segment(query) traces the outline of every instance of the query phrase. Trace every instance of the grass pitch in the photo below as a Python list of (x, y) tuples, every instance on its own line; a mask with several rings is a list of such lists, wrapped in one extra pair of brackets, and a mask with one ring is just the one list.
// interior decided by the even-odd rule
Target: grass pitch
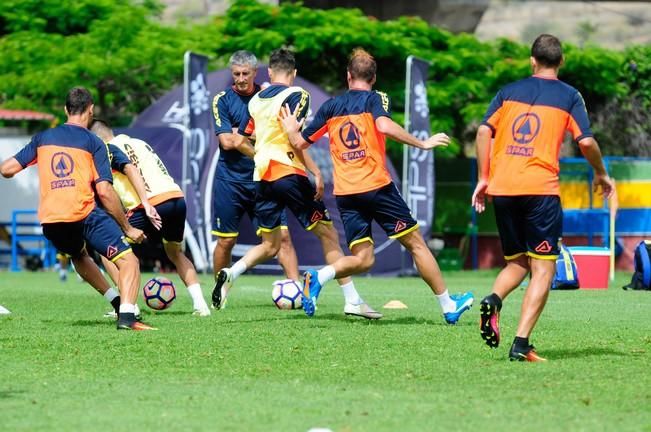
[[(383, 310), (385, 317), (376, 323), (343, 316), (343, 298), (336, 284), (329, 284), (321, 296), (317, 315), (310, 320), (300, 311), (277, 311), (270, 298), (272, 277), (244, 276), (238, 281), (226, 309), (208, 318), (192, 317), (189, 297), (176, 276), (171, 277), (177, 286), (178, 299), (170, 310), (155, 314), (146, 312), (144, 320), (160, 328), (158, 332), (116, 332), (114, 320), (102, 318), (108, 304), (89, 287), (74, 280), (61, 284), (54, 273), (0, 273), (0, 302), (14, 313), (0, 319), (0, 430), (11, 431), (131, 430), (140, 431), (306, 431), (317, 426), (339, 432), (359, 431), (488, 430), (651, 430), (651, 292), (625, 292), (620, 289), (629, 276), (620, 274), (609, 290), (553, 292), (532, 339), (540, 354), (550, 360), (545, 364), (510, 363), (506, 357), (516, 327), (523, 290), (518, 290), (506, 301), (501, 318), (503, 342), (496, 351), (485, 346), (478, 333), (478, 301), (488, 293), (496, 272), (449, 272), (445, 275), (452, 292), (470, 289), (476, 294), (476, 306), (455, 326), (445, 325), (436, 301), (421, 279), (356, 278), (357, 289), (376, 308), (395, 298), (408, 305), (408, 310)], [(212, 287), (209, 276), (204, 276), (204, 292), (207, 298)]]

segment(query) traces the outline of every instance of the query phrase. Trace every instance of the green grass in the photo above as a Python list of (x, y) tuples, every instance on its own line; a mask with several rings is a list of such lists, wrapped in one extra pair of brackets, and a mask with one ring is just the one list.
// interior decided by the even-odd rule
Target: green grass
[[(190, 299), (175, 276), (179, 297), (171, 310), (144, 318), (161, 329), (157, 332), (116, 332), (114, 322), (100, 317), (107, 309), (105, 301), (85, 285), (74, 280), (61, 284), (54, 273), (0, 273), (0, 303), (12, 310), (13, 314), (0, 319), (0, 430), (13, 431), (125, 430), (306, 431), (314, 427), (327, 427), (334, 431), (511, 430), (651, 430), (651, 292), (622, 292), (627, 276), (620, 274), (609, 290), (553, 292), (532, 339), (547, 364), (511, 363), (505, 358), (516, 327), (523, 290), (518, 290), (506, 301), (501, 318), (503, 343), (496, 351), (486, 348), (477, 332), (478, 308), (463, 316), (458, 326), (445, 326), (434, 297), (420, 279), (356, 278), (357, 288), (371, 305), (378, 307), (395, 298), (409, 305), (408, 310), (386, 310), (384, 319), (373, 322), (343, 317), (343, 299), (336, 284), (328, 285), (320, 300), (320, 308), (312, 320), (299, 311), (278, 311), (270, 301), (272, 277), (243, 276), (238, 282), (226, 309), (206, 319), (190, 316)], [(449, 272), (445, 274), (452, 291), (472, 289), (479, 299), (488, 292), (496, 272)], [(204, 276), (204, 293), (210, 294), (209, 276)]]

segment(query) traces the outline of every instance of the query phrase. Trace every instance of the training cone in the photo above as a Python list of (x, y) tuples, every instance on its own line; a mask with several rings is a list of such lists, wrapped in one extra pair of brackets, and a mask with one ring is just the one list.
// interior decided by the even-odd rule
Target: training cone
[(382, 307), (385, 309), (408, 309), (407, 305), (406, 305), (402, 302), (398, 300), (392, 300), (387, 303)]

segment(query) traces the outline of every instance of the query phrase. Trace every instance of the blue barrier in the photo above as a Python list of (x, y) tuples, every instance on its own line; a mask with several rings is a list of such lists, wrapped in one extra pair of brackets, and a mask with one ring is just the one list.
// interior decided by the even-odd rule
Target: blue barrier
[[(40, 224), (37, 220), (31, 221), (18, 221), (19, 217), (30, 215), (37, 216), (37, 210), (13, 210), (11, 222), (11, 266), (10, 268), (12, 272), (22, 271), (18, 261), (18, 255), (37, 255), (43, 259), (43, 264), (45, 268), (49, 268), (55, 265), (56, 259), (56, 250), (41, 232), (40, 234), (30, 233), (26, 234), (19, 231), (21, 227), (41, 228)], [(37, 243), (40, 246), (28, 248), (20, 246), (20, 241), (25, 242)]]

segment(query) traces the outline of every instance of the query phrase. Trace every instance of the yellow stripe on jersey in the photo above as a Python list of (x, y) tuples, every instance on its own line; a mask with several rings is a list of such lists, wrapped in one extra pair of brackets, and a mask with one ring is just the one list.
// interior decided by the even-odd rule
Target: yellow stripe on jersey
[(221, 127), (221, 119), (219, 113), (218, 103), (220, 98), (225, 94), (225, 91), (223, 91), (219, 93), (213, 98), (212, 111), (213, 109), (213, 116), (215, 120), (215, 123), (217, 127)]
[(389, 108), (389, 98), (387, 94), (383, 92), (379, 91), (376, 90), (376, 93), (380, 96), (383, 110), (388, 112)]

